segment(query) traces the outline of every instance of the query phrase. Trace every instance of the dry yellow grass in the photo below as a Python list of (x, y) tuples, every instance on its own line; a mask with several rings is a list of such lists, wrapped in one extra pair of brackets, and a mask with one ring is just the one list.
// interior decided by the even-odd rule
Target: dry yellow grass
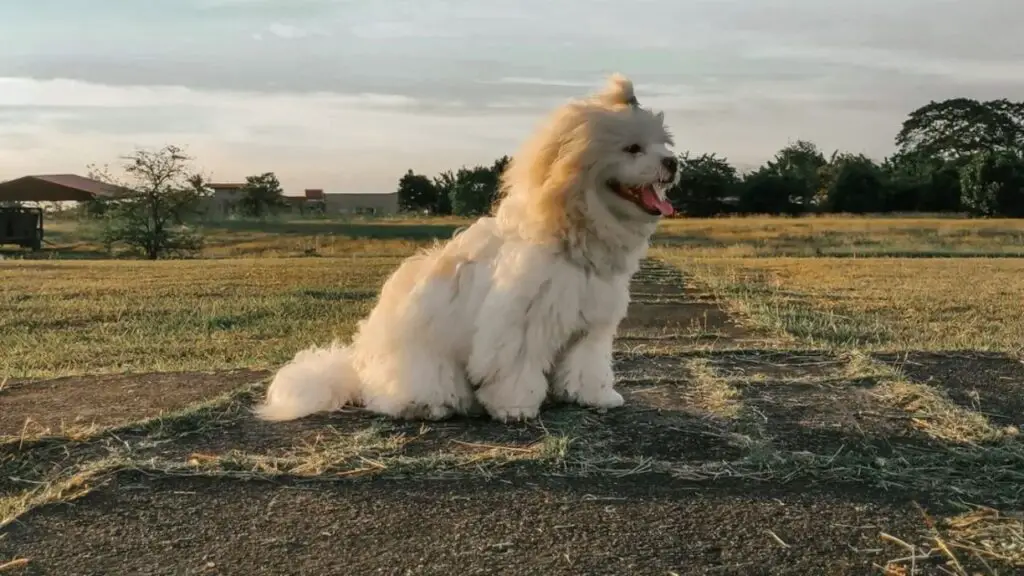
[(695, 358), (688, 361), (687, 365), (692, 379), (692, 395), (687, 398), (696, 406), (709, 413), (722, 418), (735, 418), (743, 408), (741, 395), (726, 379), (721, 377), (706, 358)]
[[(204, 258), (292, 257), (299, 256), (383, 256), (404, 255), (437, 239), (448, 238), (460, 226), (466, 225), (466, 221), (452, 218), (426, 220), (408, 219), (366, 220), (311, 220), (231, 221), (206, 223), (197, 225), (204, 239), (203, 248), (196, 256)], [(46, 223), (46, 256), (62, 259), (106, 258), (111, 255), (100, 240), (100, 226), (95, 223), (61, 220)], [(115, 253), (125, 255), (124, 247), (114, 247)]]
[(928, 383), (917, 382), (907, 377), (900, 367), (883, 363), (860, 351), (854, 350), (845, 355), (846, 362), (841, 371), (841, 377), (847, 379), (866, 378), (875, 381), (871, 395), (884, 404), (904, 411), (908, 414), (910, 426), (925, 435), (942, 442), (973, 445), (998, 442), (1018, 438), (1021, 429), (1012, 425), (997, 425), (984, 413), (957, 404), (940, 388)]
[(0, 374), (13, 379), (80, 373), (274, 366), (288, 358), (298, 349), (352, 333), (357, 319), (370, 310), (381, 283), (400, 261), (395, 258), (352, 258), (316, 258), (162, 261), (28, 261), (0, 262), (0, 350)]
[[(352, 332), (356, 320), (368, 311), (384, 278), (413, 250), (449, 235), (468, 221), (454, 218), (432, 220), (228, 222), (207, 229), (207, 245), (200, 259), (185, 261), (102, 260), (80, 224), (51, 222), (51, 240), (63, 249), (45, 254), (47, 261), (0, 261), (0, 344), (6, 352), (0, 359), (0, 379), (90, 372), (274, 366), (287, 359), (298, 348)], [(652, 255), (682, 267), (719, 292), (756, 323), (777, 333), (816, 345), (879, 349), (935, 349), (1020, 350), (1024, 343), (1024, 258), (775, 258), (770, 254), (840, 252), (870, 242), (877, 250), (898, 252), (908, 246), (919, 253), (1009, 253), (1024, 246), (1024, 221), (903, 218), (819, 217), (798, 219), (772, 218), (676, 219), (663, 222)]]
[(929, 259), (895, 258), (694, 258), (680, 250), (658, 249), (651, 254), (676, 264), (710, 286), (760, 328), (796, 338), (812, 345), (852, 347), (881, 350), (964, 350), (1018, 352), (1024, 349), (1024, 264), (1024, 259), (1011, 258)]
[[(974, 220), (932, 217), (892, 217), (815, 216), (799, 218), (760, 217), (738, 217), (711, 219), (665, 219), (659, 227), (654, 243), (684, 248), (692, 255), (737, 257), (810, 256), (1024, 256), (1024, 221), (1011, 219)], [(449, 217), (445, 218), (328, 219), (212, 222), (200, 225), (206, 241), (201, 257), (220, 258), (261, 256), (276, 257), (316, 254), (326, 256), (358, 254), (389, 255), (403, 253), (439, 238), (448, 238), (456, 228), (472, 223), (471, 219)], [(103, 253), (97, 226), (64, 220), (49, 220), (47, 224), (47, 245), (60, 257), (80, 257)]]
[(759, 217), (739, 217), (712, 219), (673, 219), (663, 221), (659, 228), (657, 242), (686, 249), (691, 255), (736, 257), (773, 256), (977, 256), (1024, 256), (1024, 220), (1011, 219), (972, 220), (956, 218), (922, 217), (893, 217), (816, 216), (799, 218)]

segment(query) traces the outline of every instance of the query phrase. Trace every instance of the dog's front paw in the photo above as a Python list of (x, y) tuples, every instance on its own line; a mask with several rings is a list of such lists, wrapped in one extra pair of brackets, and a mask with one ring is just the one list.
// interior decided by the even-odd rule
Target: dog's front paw
[(491, 418), (500, 422), (515, 422), (535, 419), (539, 413), (539, 407), (495, 407), (487, 406), (486, 409)]
[(609, 386), (595, 389), (585, 389), (576, 397), (576, 401), (579, 405), (603, 410), (618, 408), (624, 405), (624, 399), (622, 395)]
[(544, 398), (544, 388), (536, 386), (517, 387), (513, 386), (490, 385), (482, 387), (477, 394), (477, 399), (492, 419), (503, 422), (529, 420), (537, 417)]

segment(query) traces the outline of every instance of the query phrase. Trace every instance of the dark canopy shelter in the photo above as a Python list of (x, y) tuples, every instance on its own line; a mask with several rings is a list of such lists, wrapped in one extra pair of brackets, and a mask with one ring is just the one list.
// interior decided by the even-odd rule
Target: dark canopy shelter
[[(120, 196), (129, 191), (120, 187), (73, 174), (27, 176), (0, 183), (0, 202), (59, 202), (68, 201), (87, 202), (99, 197), (111, 198)], [(43, 209), (0, 205), (0, 244), (16, 244), (36, 250), (41, 249), (43, 237)]]
[(123, 188), (88, 178), (72, 174), (60, 174), (56, 175), (43, 175), (27, 176), (0, 183), (0, 202), (45, 202), (68, 201), (88, 201), (98, 197), (115, 197), (127, 192)]

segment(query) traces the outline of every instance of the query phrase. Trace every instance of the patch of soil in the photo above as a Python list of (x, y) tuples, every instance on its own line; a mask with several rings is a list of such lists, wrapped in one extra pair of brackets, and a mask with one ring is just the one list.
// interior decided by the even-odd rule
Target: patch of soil
[(619, 342), (670, 339), (692, 342), (696, 344), (708, 341), (729, 341), (745, 337), (749, 332), (738, 324), (716, 301), (696, 292), (679, 270), (656, 261), (646, 260), (631, 283), (631, 300), (626, 316), (619, 326), (618, 337)]
[(916, 382), (941, 388), (958, 405), (983, 412), (996, 424), (1024, 426), (1024, 360), (1003, 354), (938, 354), (923, 352), (913, 352), (902, 354), (879, 354), (875, 357), (881, 361), (899, 366), (908, 377)]
[(643, 301), (652, 297), (656, 298), (678, 296), (688, 292), (687, 285), (685, 278), (679, 270), (653, 260), (646, 260), (641, 263), (641, 268), (631, 281), (631, 293), (634, 299)]
[(638, 330), (651, 329), (711, 334), (734, 338), (745, 336), (746, 330), (736, 324), (728, 313), (714, 303), (685, 301), (672, 303), (653, 303), (631, 302), (626, 315), (619, 327), (620, 332), (630, 332)]
[(112, 452), (111, 443), (95, 440), (84, 442), (73, 442), (60, 439), (48, 439), (20, 445), (16, 442), (0, 444), (0, 498), (37, 487), (40, 483), (57, 476), (89, 461), (99, 460)]
[[(683, 483), (658, 475), (639, 475), (617, 480), (504, 477), (455, 481), (375, 480), (304, 485), (201, 478), (151, 478), (127, 474), (71, 505), (52, 505), (34, 511), (7, 529), (0, 541), (0, 558), (23, 557), (30, 561), (17, 575), (155, 574), (467, 574), (618, 575), (622, 574), (831, 575), (876, 573), (871, 566), (905, 554), (894, 545), (879, 539), (880, 531), (917, 543), (923, 527), (920, 513), (914, 506), (859, 493), (830, 493), (800, 488)], [(917, 562), (922, 574), (942, 573), (926, 561)]]
[(254, 383), (268, 376), (268, 372), (245, 370), (218, 372), (180, 372), (100, 375), (67, 377), (49, 380), (14, 382), (0, 392), (0, 402), (4, 406), (0, 413), (0, 435), (11, 435), (49, 433), (56, 434), (66, 427), (113, 426), (156, 416), (230, 391), (250, 383)]
[(615, 354), (613, 367), (617, 382), (649, 382), (667, 378), (675, 380), (681, 380), (690, 376), (686, 364), (693, 357), (695, 353), (659, 354), (632, 354), (619, 352)]
[(740, 351), (725, 351), (708, 354), (708, 361), (719, 375), (727, 378), (746, 379), (826, 379), (832, 377), (838, 368), (843, 365), (844, 361), (824, 353), (813, 351), (744, 350)]
[(792, 451), (809, 451), (821, 454), (833, 453), (845, 446), (847, 450), (865, 450), (882, 456), (892, 454), (893, 446), (929, 445), (930, 441), (909, 427), (906, 413), (882, 404), (871, 396), (871, 384), (861, 385), (854, 383), (800, 383), (777, 381), (765, 381), (737, 386), (752, 423), (762, 428), (771, 439), (776, 448)]

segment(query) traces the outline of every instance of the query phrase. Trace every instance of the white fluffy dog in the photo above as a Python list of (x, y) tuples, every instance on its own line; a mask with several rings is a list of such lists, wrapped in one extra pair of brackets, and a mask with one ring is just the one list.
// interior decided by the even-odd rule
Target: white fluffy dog
[(360, 324), (351, 344), (303, 350), (277, 373), (257, 414), (265, 420), (289, 420), (351, 404), (397, 418), (438, 419), (484, 411), (501, 421), (535, 418), (546, 398), (604, 409), (622, 406), (623, 398), (615, 389), (612, 365), (613, 337), (629, 306), (629, 279), (636, 272), (660, 217), (673, 211), (664, 194), (678, 179), (672, 139), (661, 114), (638, 107), (630, 80), (615, 74), (600, 94), (559, 107), (517, 154), (502, 177), (502, 197), (493, 217), (483, 217), (445, 243), (407, 259), (384, 284), (375, 308)]

